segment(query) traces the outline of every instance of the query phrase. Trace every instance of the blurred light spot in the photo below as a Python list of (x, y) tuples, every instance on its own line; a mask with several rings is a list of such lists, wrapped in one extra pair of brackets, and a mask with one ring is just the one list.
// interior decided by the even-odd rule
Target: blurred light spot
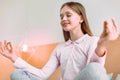
[(22, 49), (22, 51), (27, 52), (28, 50), (28, 45), (27, 44), (23, 44)]

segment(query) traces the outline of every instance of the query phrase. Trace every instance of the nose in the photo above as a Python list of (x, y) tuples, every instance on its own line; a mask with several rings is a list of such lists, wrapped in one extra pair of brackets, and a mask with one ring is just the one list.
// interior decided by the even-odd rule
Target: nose
[(62, 20), (67, 20), (67, 17), (65, 16), (63, 16)]

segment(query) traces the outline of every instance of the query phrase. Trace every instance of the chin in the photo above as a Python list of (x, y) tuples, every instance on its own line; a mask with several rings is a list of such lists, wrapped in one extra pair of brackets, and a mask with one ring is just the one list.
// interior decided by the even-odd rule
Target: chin
[(72, 29), (68, 27), (63, 27), (63, 30), (66, 31), (70, 31)]
[(70, 31), (70, 29), (62, 29), (65, 31)]

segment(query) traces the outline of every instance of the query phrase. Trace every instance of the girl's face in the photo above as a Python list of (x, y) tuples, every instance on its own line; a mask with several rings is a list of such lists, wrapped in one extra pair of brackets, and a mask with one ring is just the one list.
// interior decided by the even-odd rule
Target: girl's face
[(83, 21), (82, 16), (77, 14), (77, 13), (67, 6), (65, 6), (61, 9), (60, 14), (61, 22), (60, 23), (62, 27), (65, 31), (71, 31), (77, 28), (79, 28), (80, 30), (81, 24)]

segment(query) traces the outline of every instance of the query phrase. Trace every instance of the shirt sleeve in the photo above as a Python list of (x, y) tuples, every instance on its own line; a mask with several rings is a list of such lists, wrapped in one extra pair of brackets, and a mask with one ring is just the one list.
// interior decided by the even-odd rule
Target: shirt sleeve
[(104, 56), (100, 57), (95, 53), (95, 49), (96, 49), (99, 38), (100, 37), (92, 37), (94, 38), (91, 42), (89, 50), (89, 54), (90, 62), (97, 62), (103, 65), (104, 67), (106, 56), (106, 52)]
[[(51, 55), (50, 59), (49, 60), (45, 66), (41, 69), (39, 69), (31, 65), (25, 61), (21, 58), (20, 57), (15, 61), (14, 65), (17, 69), (21, 69), (27, 72), (29, 72), (37, 76), (41, 79), (43, 80), (47, 80), (47, 77), (48, 79), (50, 75), (58, 68), (59, 64), (58, 60), (56, 56), (57, 55)], [(52, 54), (56, 54), (56, 50), (54, 50)]]

